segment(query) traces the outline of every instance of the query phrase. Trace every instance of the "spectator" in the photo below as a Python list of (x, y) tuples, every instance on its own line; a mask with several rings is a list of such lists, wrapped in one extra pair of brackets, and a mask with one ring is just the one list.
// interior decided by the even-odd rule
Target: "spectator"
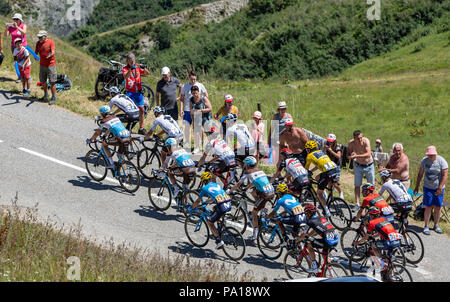
[(253, 115), (253, 119), (254, 121), (255, 122), (251, 123), (250, 129), (251, 135), (253, 139), (256, 144), (256, 157), (257, 161), (259, 161), (261, 150), (263, 142), (263, 138), (265, 125), (261, 122), (262, 118), (262, 113), (259, 111), (255, 111)]
[(39, 40), (36, 44), (35, 53), (39, 55), (40, 59), (40, 65), (39, 80), (42, 84), (42, 87), (44, 91), (44, 96), (39, 101), (48, 101), (48, 92), (47, 79), (50, 81), (52, 97), (49, 103), (50, 106), (56, 102), (56, 84), (57, 76), (55, 54), (55, 45), (54, 41), (48, 38), (48, 33), (42, 29), (37, 35)]
[(17, 61), (21, 78), (22, 80), (22, 84), (23, 88), (22, 93), (24, 97), (30, 96), (31, 91), (30, 88), (30, 80), (31, 64), (30, 55), (27, 49), (23, 46), (21, 38), (16, 38), (15, 43), (16, 47), (13, 52), (14, 60)]
[(22, 44), (26, 49), (27, 45), (27, 41), (26, 37), (27, 29), (27, 25), (23, 23), (23, 19), (21, 14), (16, 13), (13, 17), (13, 23), (7, 23), (5, 33), (4, 32), (5, 37), (10, 36), (11, 36), (11, 52), (14, 53), (15, 46), (15, 42), (14, 41), (18, 38), (22, 39)]
[[(340, 147), (337, 142), (336, 135), (334, 134), (329, 134), (326, 140), (326, 142), (324, 146), (324, 151), (335, 164), (340, 168), (341, 166), (341, 161), (342, 151)], [(344, 196), (339, 184), (339, 183), (335, 182), (335, 187), (339, 193), (340, 198), (344, 199)]]
[(226, 132), (227, 120), (223, 117), (225, 117), (229, 114), (235, 114), (237, 118), (239, 113), (238, 107), (234, 105), (234, 100), (232, 95), (231, 94), (227, 94), (224, 99), (225, 101), (224, 105), (218, 110), (214, 116), (215, 119), (221, 121), (222, 124), (223, 136), (225, 138)]
[(389, 170), (392, 174), (391, 178), (396, 179), (401, 181), (407, 190), (410, 188), (409, 165), (409, 159), (407, 155), (403, 151), (403, 145), (400, 143), (394, 143), (392, 147), (392, 154), (388, 162), (385, 167), (380, 168), (380, 172), (385, 169)]
[(363, 178), (365, 175), (367, 182), (373, 184), (375, 180), (375, 176), (374, 161), (372, 157), (371, 151), (370, 142), (368, 138), (364, 137), (360, 130), (355, 130), (353, 133), (353, 139), (349, 141), (348, 146), (347, 158), (354, 161), (354, 191), (356, 206), (358, 209), (360, 206), (360, 191), (362, 183)]
[(127, 64), (122, 70), (123, 75), (126, 82), (126, 94), (135, 104), (139, 110), (139, 127), (138, 134), (146, 135), (146, 131), (144, 127), (145, 103), (144, 96), (141, 91), (142, 91), (142, 76), (146, 76), (150, 74), (149, 70), (146, 68), (142, 68), (142, 65), (138, 66), (134, 63), (136, 62), (135, 55), (132, 53), (128, 53), (126, 59)]
[(194, 129), (194, 154), (198, 153), (200, 149), (200, 144), (199, 140), (201, 139), (203, 143), (203, 138), (204, 128), (209, 126), (210, 128), (212, 106), (207, 96), (205, 95), (201, 95), (199, 86), (194, 84), (191, 88), (191, 96), (189, 100), (190, 108), (191, 120), (193, 121)]
[(415, 195), (417, 193), (423, 176), (425, 175), (423, 186), (423, 205), (425, 206), (424, 217), (424, 225), (423, 234), (430, 235), (429, 226), (429, 221), (431, 216), (431, 212), (433, 212), (434, 224), (434, 230), (441, 235), (442, 231), (438, 225), (439, 223), (441, 209), (445, 192), (445, 186), (448, 176), (448, 164), (446, 160), (437, 154), (436, 146), (429, 146), (426, 150), (426, 156), (422, 160), (419, 170), (414, 191), (413, 191)]
[(190, 111), (191, 104), (190, 99), (192, 96), (191, 89), (194, 85), (198, 86), (201, 96), (206, 96), (208, 99), (208, 94), (206, 89), (203, 84), (197, 82), (197, 75), (195, 71), (189, 71), (189, 82), (183, 85), (181, 90), (180, 103), (180, 117), (183, 117), (184, 131), (184, 142), (190, 145), (191, 141), (190, 137), (191, 131), (191, 127), (192, 121)]
[(285, 125), (288, 118), (294, 119), (290, 116), (292, 115), (286, 112), (287, 108), (286, 103), (282, 101), (283, 102), (279, 102), (278, 107), (278, 113), (277, 113), (273, 116), (271, 126), (270, 124), (268, 142), (269, 147), (273, 145), (271, 141), (272, 137), (272, 125), (273, 121), (278, 121), (279, 124), (278, 133), (275, 134), (275, 138), (278, 143), (278, 141), (279, 137), (285, 129)]
[(178, 121), (178, 105), (177, 103), (180, 99), (181, 89), (182, 85), (176, 77), (172, 76), (168, 67), (162, 67), (162, 79), (158, 81), (156, 88), (156, 105), (160, 107), (160, 95), (161, 97), (161, 107), (165, 108), (166, 114), (171, 116), (175, 121)]
[(3, 37), (4, 36), (0, 35), (0, 67), (2, 64), (4, 59), (3, 48)]
[(380, 139), (376, 139), (375, 144), (376, 142), (375, 152), (382, 153), (383, 153), (383, 149), (381, 145), (381, 141)]

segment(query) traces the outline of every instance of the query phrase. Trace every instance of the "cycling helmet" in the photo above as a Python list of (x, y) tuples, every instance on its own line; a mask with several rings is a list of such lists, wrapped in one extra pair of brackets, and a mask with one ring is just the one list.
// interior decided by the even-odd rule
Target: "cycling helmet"
[(309, 205), (309, 204), (304, 207), (304, 212), (308, 214), (312, 214), (311, 215), (317, 212), (317, 208), (313, 205)]
[(392, 174), (389, 170), (386, 169), (386, 170), (381, 171), (379, 174), (381, 178), (390, 178)]
[(288, 186), (286, 184), (282, 183), (278, 184), (276, 188), (276, 192), (281, 193), (286, 193), (288, 190)]
[(237, 119), (237, 115), (233, 113), (231, 113), (227, 115), (226, 120), (232, 121), (236, 121)]
[(109, 93), (114, 94), (119, 94), (120, 92), (119, 88), (117, 86), (113, 86), (109, 88)]
[(212, 174), (209, 172), (203, 172), (201, 175), (201, 181), (206, 181), (211, 179), (212, 178)]
[(313, 141), (314, 140), (311, 140), (307, 141), (305, 145), (305, 149), (314, 149), (318, 147), (318, 146), (317, 142)]
[(163, 107), (157, 106), (153, 109), (154, 114), (165, 113), (165, 109)]
[(286, 158), (288, 158), (292, 156), (293, 152), (288, 148), (285, 148), (281, 150), (281, 155), (282, 155)]
[(105, 105), (101, 107), (100, 106), (99, 112), (102, 114), (106, 114), (110, 113), (110, 107), (106, 105)]
[(165, 144), (163, 144), (167, 147), (170, 147), (178, 145), (177, 144), (177, 140), (173, 138), (168, 138), (165, 142)]
[(369, 208), (368, 213), (370, 215), (375, 216), (379, 216), (381, 213), (380, 209), (378, 207), (374, 206), (373, 206)]
[(367, 191), (367, 190), (371, 192), (373, 192), (375, 189), (374, 185), (370, 184), (371, 183), (367, 183), (363, 185), (362, 188), (362, 192)]
[(243, 162), (244, 162), (244, 165), (254, 166), (258, 163), (257, 162), (256, 158), (252, 156), (249, 156), (245, 158)]

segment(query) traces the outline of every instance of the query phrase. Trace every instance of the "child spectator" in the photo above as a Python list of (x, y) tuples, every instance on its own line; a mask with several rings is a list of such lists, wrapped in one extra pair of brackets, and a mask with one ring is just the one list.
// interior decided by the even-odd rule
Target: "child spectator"
[(16, 38), (14, 42), (15, 44), (15, 48), (13, 52), (14, 60), (17, 61), (21, 78), (23, 88), (22, 93), (23, 96), (30, 96), (31, 92), (30, 87), (30, 80), (31, 64), (30, 55), (27, 49), (23, 46), (21, 38)]

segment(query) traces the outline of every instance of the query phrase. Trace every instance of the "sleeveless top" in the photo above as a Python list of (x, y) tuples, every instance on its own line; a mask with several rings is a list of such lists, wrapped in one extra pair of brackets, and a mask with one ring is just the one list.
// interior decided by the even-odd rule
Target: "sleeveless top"
[[(194, 101), (193, 97), (194, 96), (190, 97), (190, 101), (192, 104), (192, 110), (201, 110), (206, 108), (206, 106), (204, 100), (204, 96), (201, 97), (199, 103), (196, 104)], [(211, 111), (210, 112), (204, 113), (202, 113), (202, 122), (203, 124), (208, 121), (211, 120), (212, 116)]]

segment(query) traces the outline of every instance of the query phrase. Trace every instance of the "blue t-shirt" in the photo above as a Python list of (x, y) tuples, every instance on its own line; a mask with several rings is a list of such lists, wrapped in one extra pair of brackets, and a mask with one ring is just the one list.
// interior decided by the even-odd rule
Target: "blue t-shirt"
[[(295, 197), (289, 194), (287, 194), (278, 200), (274, 208), (273, 207), (273, 211), (277, 211), (281, 207), (292, 216), (297, 215), (303, 215), (304, 217), (304, 212), (303, 208), (300, 203), (299, 203)], [(306, 219), (306, 215), (304, 218)]]
[(209, 197), (217, 203), (221, 203), (224, 202), (229, 201), (232, 199), (230, 197), (223, 189), (219, 184), (212, 182), (201, 188), (199, 196), (201, 198), (205, 196)]

